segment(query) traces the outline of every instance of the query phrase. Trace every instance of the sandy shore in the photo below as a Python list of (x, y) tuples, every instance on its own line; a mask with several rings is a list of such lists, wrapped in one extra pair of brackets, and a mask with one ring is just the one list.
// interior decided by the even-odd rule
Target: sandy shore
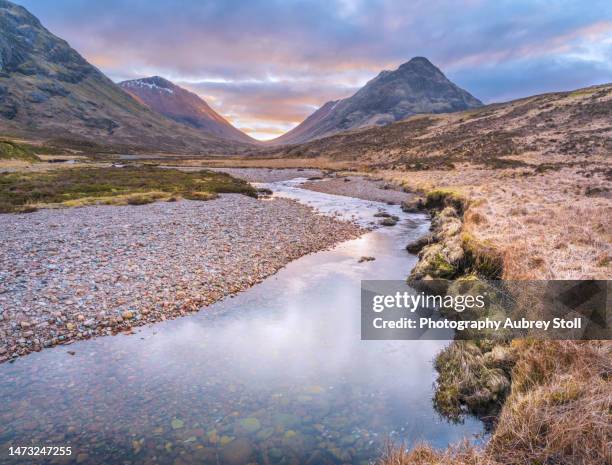
[(341, 195), (358, 198), (366, 200), (398, 204), (411, 199), (414, 195), (399, 190), (393, 185), (387, 182), (371, 180), (366, 178), (353, 176), (336, 177), (319, 181), (313, 181), (304, 183), (300, 187), (311, 190), (330, 194)]
[(192, 312), (225, 296), (245, 289), (275, 272), (291, 260), (360, 235), (363, 231), (355, 225), (317, 214), (308, 207), (287, 199), (260, 201), (241, 195), (222, 195), (219, 199), (205, 202), (181, 201), (172, 203), (162, 202), (141, 206), (112, 207), (103, 206), (41, 211), (29, 214), (0, 214), (0, 263), (0, 361), (55, 345), (129, 329), (133, 326), (177, 317)]

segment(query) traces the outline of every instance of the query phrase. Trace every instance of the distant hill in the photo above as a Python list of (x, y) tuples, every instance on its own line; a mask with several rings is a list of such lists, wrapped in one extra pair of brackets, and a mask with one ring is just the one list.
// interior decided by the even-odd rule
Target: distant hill
[(453, 84), (443, 73), (428, 60), (422, 57), (415, 57), (394, 71), (383, 71), (351, 97), (335, 101), (328, 102), (295, 128), (270, 142), (277, 144), (288, 144), (304, 142), (348, 130), (369, 126), (390, 124), (416, 114), (427, 113), (441, 113), (454, 112), (482, 106), (481, 102), (466, 91)]
[(190, 126), (207, 134), (212, 134), (223, 139), (247, 143), (256, 143), (257, 141), (236, 128), (216, 112), (199, 96), (159, 76), (124, 81), (119, 84), (122, 89), (134, 96), (154, 111), (178, 122)]
[(103, 146), (185, 153), (221, 153), (239, 151), (242, 146), (220, 139), (218, 135), (179, 124), (154, 112), (130, 96), (82, 57), (63, 40), (55, 36), (42, 26), (39, 20), (22, 7), (5, 0), (0, 0), (0, 133), (35, 138), (60, 138), (64, 140), (91, 141)]
[(577, 157), (594, 156), (608, 157), (612, 151), (612, 83), (573, 91), (543, 94), (498, 104), (493, 104), (462, 112), (432, 115), (419, 115), (382, 127), (366, 128), (344, 132), (301, 144), (268, 148), (261, 156), (301, 158), (321, 158), (354, 162), (358, 166), (412, 170), (442, 169), (451, 168), (454, 164), (467, 162), (491, 168), (517, 167), (543, 164), (541, 169), (555, 169), (565, 163), (571, 165)]

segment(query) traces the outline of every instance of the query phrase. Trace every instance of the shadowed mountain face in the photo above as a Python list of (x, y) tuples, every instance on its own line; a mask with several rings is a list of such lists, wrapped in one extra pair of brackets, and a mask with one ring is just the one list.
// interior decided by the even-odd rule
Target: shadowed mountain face
[(154, 111), (160, 114), (209, 134), (213, 134), (224, 139), (248, 143), (252, 143), (256, 141), (233, 126), (226, 120), (212, 109), (204, 100), (194, 93), (182, 88), (167, 80), (158, 76), (126, 81), (119, 84), (122, 89), (134, 96)]
[(427, 113), (443, 113), (459, 111), (482, 106), (480, 101), (448, 80), (441, 71), (425, 58), (415, 57), (394, 71), (383, 71), (352, 96), (341, 100), (329, 102), (324, 105), (294, 129), (273, 141), (277, 144), (287, 144), (300, 143), (330, 135), (343, 131), (369, 126), (382, 126), (416, 114)]
[(46, 139), (59, 138), (80, 141), (91, 141), (100, 145), (116, 147), (123, 149), (151, 149), (180, 153), (222, 153), (237, 150), (243, 146), (231, 146), (212, 133), (208, 134), (174, 122), (152, 111), (129, 95), (83, 58), (63, 40), (55, 36), (42, 26), (38, 19), (23, 8), (5, 0), (0, 0), (0, 133)]

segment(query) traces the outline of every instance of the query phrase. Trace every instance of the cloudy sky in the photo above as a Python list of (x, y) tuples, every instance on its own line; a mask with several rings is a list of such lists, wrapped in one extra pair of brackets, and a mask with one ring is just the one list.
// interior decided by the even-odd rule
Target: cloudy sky
[(575, 88), (612, 81), (612, 2), (605, 0), (546, 1), (464, 0), (223, 0), (104, 0), (15, 0), (36, 15), (48, 29), (65, 39), (87, 59), (116, 81), (154, 75), (161, 75), (198, 93), (213, 107), (238, 127), (257, 138), (268, 139), (277, 136), (293, 127), (326, 101), (348, 96), (383, 69), (393, 69), (414, 56), (426, 56), (455, 82), (485, 102), (501, 101), (537, 93)]

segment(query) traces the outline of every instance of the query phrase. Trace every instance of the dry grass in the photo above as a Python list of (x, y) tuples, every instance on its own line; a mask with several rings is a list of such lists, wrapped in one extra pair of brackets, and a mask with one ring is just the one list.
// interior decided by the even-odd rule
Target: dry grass
[(449, 448), (443, 451), (436, 450), (427, 444), (421, 443), (409, 450), (404, 447), (395, 447), (392, 445), (387, 446), (382, 458), (377, 463), (377, 465), (499, 465), (485, 459), (479, 452), (479, 450), (465, 443), (458, 446)]
[(612, 182), (606, 163), (593, 160), (587, 168), (573, 167), (539, 173), (522, 169), (494, 170), (482, 169), (469, 165), (463, 165), (452, 171), (426, 171), (410, 172), (384, 171), (379, 174), (412, 190), (451, 189), (461, 192), (468, 200), (469, 207), (465, 213), (464, 230), (480, 242), (492, 244), (504, 257), (504, 279), (580, 279), (595, 278), (606, 279), (611, 275), (612, 237)]
[(425, 444), (418, 445), (410, 450), (400, 447), (389, 447), (378, 465), (531, 465), (535, 464), (574, 465), (612, 464), (612, 345), (609, 341), (514, 341), (513, 351), (519, 355), (512, 371), (512, 391), (505, 403), (492, 436), (484, 448), (473, 447), (466, 443), (443, 450), (436, 450)]
[(612, 457), (612, 353), (611, 342), (533, 341), (522, 342), (521, 355), (513, 371), (513, 383), (512, 392), (500, 416), (496, 430), (487, 447), (488, 453), (498, 461), (505, 464), (552, 463), (583, 465), (611, 463)]

